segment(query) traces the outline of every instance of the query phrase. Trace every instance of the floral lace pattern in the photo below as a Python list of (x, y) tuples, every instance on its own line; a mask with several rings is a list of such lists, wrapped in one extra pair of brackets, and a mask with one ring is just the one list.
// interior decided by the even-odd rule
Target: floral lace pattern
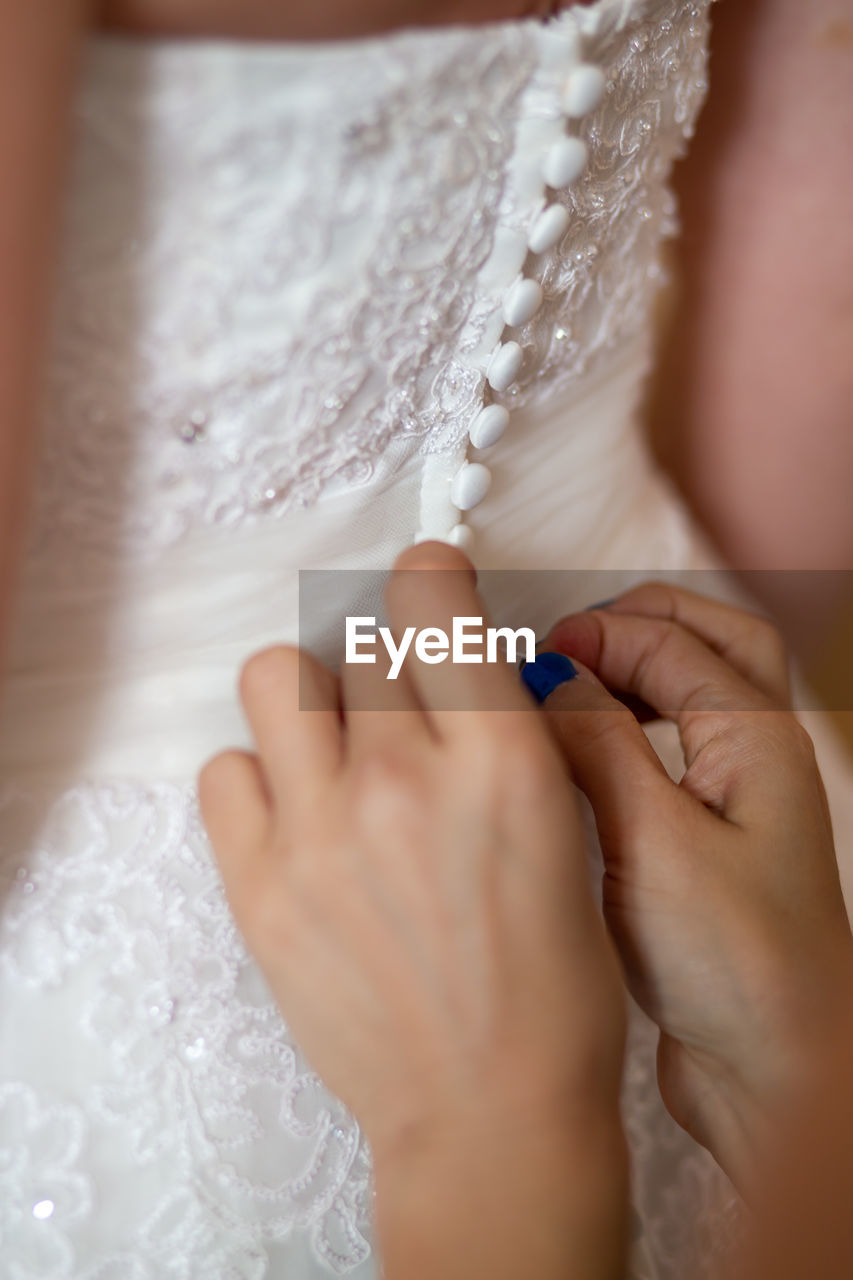
[(57, 302), (35, 535), (36, 554), (61, 556), (68, 543), (94, 557), (159, 550), (199, 523), (237, 523), (314, 501), (326, 484), (349, 485), (365, 478), (395, 432), (422, 437), (472, 406), (480, 382), (452, 360), (458, 334), (472, 306), (476, 270), (489, 251), (504, 167), (512, 145), (513, 104), (531, 72), (533, 49), (502, 28), (477, 43), (443, 35), (398, 41), (398, 59), (380, 47), (331, 57), (246, 46), (222, 66), (213, 48), (198, 46), (189, 54), (199, 78), (182, 75), (182, 48), (114, 43), (92, 49), (92, 74), (79, 105), (81, 129), (69, 218), (68, 259)]
[[(2, 807), (7, 855), (17, 862), (10, 833), (31, 829), (25, 865), (3, 865), (8, 887), (0, 936), (0, 983), (7, 1026), (27, 1027), (29, 1018), (48, 1019), (77, 1002), (66, 1046), (70, 1060), (40, 1062), (34, 1074), (45, 1097), (31, 1084), (8, 1083), (0, 1088), (0, 1238), (20, 1277), (102, 1275), (103, 1256), (89, 1269), (85, 1251), (72, 1267), (71, 1228), (101, 1200), (115, 1182), (127, 1184), (112, 1209), (116, 1275), (258, 1277), (269, 1274), (267, 1251), (284, 1250), (295, 1233), (307, 1233), (316, 1269), (333, 1275), (352, 1271), (369, 1257), (369, 1162), (358, 1127), (300, 1056), (232, 922), (190, 787), (125, 784), (75, 788), (56, 797), (45, 813), (38, 795), (6, 790)], [(0, 1055), (7, 1081), (24, 1072), (30, 1041), (9, 1034)], [(46, 1099), (65, 1095), (77, 1068), (86, 1078), (76, 1107)]]
[[(11, 1280), (201, 1279), (288, 1280), (345, 1274), (372, 1280), (370, 1154), (354, 1120), (306, 1065), (233, 925), (191, 785), (115, 783), (79, 786), (52, 797), (7, 786), (0, 794), (5, 850), (0, 877), (6, 888), (0, 925), (0, 994), (8, 1033), (0, 1050), (0, 1174), (0, 1240)], [(655, 1085), (655, 1033), (637, 1014), (625, 1086), (624, 1110), (636, 1166), (635, 1198), (642, 1217), (641, 1246), (655, 1258), (654, 1279), (680, 1280), (686, 1246), (699, 1243), (702, 1263), (722, 1237), (720, 1207), (726, 1182), (664, 1114)]]
[(0, 1084), (0, 1182), (4, 1193), (0, 1208), (0, 1237), (14, 1242), (15, 1255), (7, 1258), (13, 1268), (9, 1275), (67, 1276), (74, 1256), (65, 1230), (92, 1210), (91, 1182), (75, 1167), (83, 1145), (85, 1120), (77, 1108), (53, 1105), (40, 1107), (36, 1094), (23, 1083)]
[(506, 396), (509, 407), (525, 405), (538, 396), (570, 393), (572, 382), (592, 367), (601, 367), (622, 344), (650, 329), (650, 304), (661, 283), (660, 241), (678, 231), (676, 204), (667, 184), (673, 162), (683, 152), (707, 89), (706, 68), (709, 3), (664, 5), (653, 21), (608, 32), (590, 46), (589, 57), (608, 72), (605, 102), (582, 123), (578, 133), (587, 142), (590, 160), (584, 176), (557, 195), (570, 211), (569, 228), (539, 275), (546, 302), (517, 338), (526, 351), (522, 374)]
[[(371, 477), (393, 438), (430, 452), (454, 449), (463, 438), (483, 395), (484, 373), (464, 362), (496, 301), (478, 293), (478, 273), (492, 249), (498, 224), (520, 226), (530, 211), (515, 207), (505, 181), (521, 117), (554, 110), (562, 68), (540, 64), (547, 28), (519, 23), (392, 36), (328, 49), (93, 39), (77, 105), (77, 145), (68, 205), (64, 262), (58, 290), (30, 559), (62, 575), (130, 555), (155, 556), (194, 529), (265, 520)], [(526, 363), (510, 401), (564, 392), (578, 374), (644, 328), (658, 280), (657, 243), (675, 224), (666, 178), (703, 98), (707, 0), (684, 5), (681, 0), (602, 0), (583, 13), (584, 56), (608, 72), (606, 101), (582, 124), (592, 157), (587, 175), (562, 196), (572, 211), (570, 230), (541, 263), (546, 305), (520, 333)]]

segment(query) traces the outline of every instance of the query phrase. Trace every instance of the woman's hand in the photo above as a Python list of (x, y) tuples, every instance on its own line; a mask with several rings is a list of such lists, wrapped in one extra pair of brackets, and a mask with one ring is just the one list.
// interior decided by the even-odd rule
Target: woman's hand
[[(711, 1150), (741, 1185), (749, 1184), (752, 1155), (786, 1099), (811, 1077), (809, 1056), (819, 1054), (845, 992), (853, 948), (839, 882), (827, 805), (810, 740), (790, 710), (787, 663), (781, 640), (769, 624), (744, 612), (668, 586), (648, 583), (607, 606), (557, 622), (544, 644), (585, 664), (576, 679), (555, 689), (544, 705), (574, 774), (594, 807), (605, 860), (604, 906), (635, 997), (660, 1026), (659, 1077), (663, 1096), (674, 1117)], [(670, 780), (634, 715), (603, 686), (646, 703), (677, 724), (687, 764), (679, 785)]]
[[(380, 1234), (389, 1274), (421, 1275), (564, 1276), (568, 1256), (589, 1267), (577, 1275), (607, 1277), (621, 1274), (625, 1205), (625, 1153), (617, 1111), (624, 1033), (624, 1003), (618, 961), (592, 897), (574, 798), (560, 754), (510, 666), (407, 663), (397, 681), (386, 680), (387, 664), (348, 666), (340, 682), (305, 653), (278, 647), (253, 657), (242, 672), (242, 695), (259, 753), (225, 752), (206, 765), (199, 779), (200, 801), (235, 917), (299, 1043), (330, 1088), (349, 1105), (371, 1141), (376, 1164)], [(402, 556), (388, 586), (387, 605), (393, 631), (436, 625), (450, 633), (454, 616), (486, 616), (470, 565), (460, 552), (426, 543)]]

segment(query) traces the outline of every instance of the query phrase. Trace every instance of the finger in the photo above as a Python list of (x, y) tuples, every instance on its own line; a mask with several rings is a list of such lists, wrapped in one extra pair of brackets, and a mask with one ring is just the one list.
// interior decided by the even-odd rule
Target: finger
[(207, 762), (199, 775), (199, 804), (231, 908), (238, 925), (250, 919), (257, 902), (265, 898), (273, 848), (273, 809), (259, 760), (247, 751), (225, 751)]
[(201, 815), (230, 897), (232, 888), (244, 876), (250, 877), (264, 859), (269, 845), (272, 826), (271, 801), (257, 757), (250, 753), (238, 750), (229, 750), (214, 757), (204, 765), (198, 776), (197, 787)]
[(612, 606), (605, 610), (577, 615), (558, 621), (545, 642), (551, 647), (581, 661), (591, 669), (609, 689), (639, 697), (661, 715), (677, 723), (688, 767), (701, 749), (724, 727), (730, 727), (734, 713), (773, 710), (776, 704), (747, 681), (705, 643), (679, 623), (666, 619), (641, 617), (613, 612)]
[(387, 649), (378, 644), (375, 655), (375, 663), (344, 663), (341, 672), (341, 687), (347, 757), (351, 759), (366, 752), (393, 748), (396, 743), (405, 742), (408, 746), (417, 741), (432, 739), (430, 724), (421, 707), (405, 666), (394, 676)]
[[(641, 724), (660, 719), (657, 712), (640, 698), (624, 692), (615, 691), (615, 696), (621, 705), (627, 708), (637, 720)], [(536, 649), (536, 660), (533, 664), (527, 663), (522, 670), (522, 681), (530, 687), (530, 667), (541, 667), (543, 659), (553, 660), (560, 659), (568, 663), (575, 672), (577, 667), (572, 666), (571, 660), (548, 648), (548, 639), (538, 642)], [(544, 698), (536, 688), (531, 688), (536, 700), (541, 703)], [(552, 683), (555, 688), (560, 679), (551, 681), (546, 679), (546, 686)]]
[(308, 653), (288, 646), (276, 646), (256, 653), (245, 663), (240, 676), (240, 693), (271, 795), (276, 803), (287, 803), (294, 795), (313, 794), (340, 769), (342, 757), (342, 734), (340, 720), (338, 682), (332, 673)]
[(618, 844), (666, 800), (670, 802), (677, 789), (653, 749), (636, 718), (622, 703), (612, 696), (591, 671), (574, 661), (575, 677), (558, 684), (541, 703), (550, 727), (559, 744), (577, 783), (592, 805), (603, 847)]
[[(507, 728), (516, 712), (530, 713), (530, 702), (518, 683), (515, 665), (503, 660), (485, 661), (487, 654), (483, 638), (491, 620), (477, 589), (474, 571), (466, 557), (456, 549), (443, 543), (424, 542), (406, 552), (397, 560), (386, 591), (387, 607), (394, 631), (401, 636), (410, 628), (414, 636), (427, 629), (438, 629), (453, 644), (454, 620), (473, 619), (467, 626), (469, 634), (478, 636), (481, 641), (466, 644), (467, 656), (479, 660), (463, 662), (453, 661), (450, 653), (441, 661), (428, 662), (410, 651), (406, 661), (414, 689), (440, 736), (455, 735), (482, 725), (482, 712), (503, 712), (508, 719)], [(497, 732), (500, 726), (493, 721), (490, 728)]]
[(750, 683), (786, 709), (790, 706), (791, 697), (788, 653), (781, 635), (769, 620), (732, 605), (662, 582), (649, 582), (627, 592), (609, 604), (607, 611), (675, 621), (697, 636)]

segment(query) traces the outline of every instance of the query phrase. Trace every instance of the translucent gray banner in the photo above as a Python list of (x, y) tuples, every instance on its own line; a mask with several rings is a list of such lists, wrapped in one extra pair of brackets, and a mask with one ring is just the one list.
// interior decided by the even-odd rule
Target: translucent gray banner
[[(540, 649), (557, 621), (605, 605), (644, 584), (655, 583), (669, 587), (637, 605), (642, 622), (634, 625), (630, 643), (637, 644), (637, 627), (642, 627), (646, 644), (665, 643), (675, 679), (687, 648), (666, 640), (667, 628), (656, 624), (671, 619), (692, 641), (716, 652), (715, 669), (730, 668), (737, 679), (729, 682), (732, 690), (743, 689), (743, 710), (755, 709), (751, 689), (771, 681), (779, 666), (778, 647), (755, 620), (774, 623), (768, 601), (796, 602), (799, 609), (808, 610), (813, 602), (853, 600), (853, 571), (767, 570), (738, 575), (726, 570), (633, 571), (601, 570), (480, 570), (474, 589), (471, 576), (463, 570), (398, 570), (389, 596), (390, 570), (304, 570), (299, 575), (299, 646), (339, 675), (346, 669), (347, 685), (363, 707), (383, 708), (396, 703), (376, 681), (377, 670), (367, 671), (371, 653), (376, 655), (375, 669), (410, 675), (417, 683), (424, 667), (463, 662), (472, 680), (476, 680), (478, 651), (485, 664), (490, 655), (507, 668), (517, 683), (530, 633)], [(820, 696), (792, 669), (795, 704), (802, 709), (853, 711), (853, 679), (836, 679), (830, 689), (822, 679)], [(453, 681), (452, 695), (430, 684), (435, 709), (466, 709), (481, 702)], [(300, 706), (307, 710), (319, 705), (314, 679), (300, 681)], [(550, 646), (590, 664), (590, 641), (574, 654), (563, 642)], [(628, 644), (624, 625), (617, 634), (605, 618), (601, 622), (610, 643)], [(462, 622), (463, 649), (454, 651), (454, 619)], [(718, 709), (714, 683), (708, 685), (708, 710)], [(563, 640), (579, 632), (576, 624), (561, 628)], [(589, 619), (580, 625), (582, 635), (598, 624)], [(488, 628), (505, 633), (489, 641)], [(613, 611), (625, 618), (626, 601)], [(495, 709), (507, 706), (506, 699), (496, 698)], [(737, 709), (737, 694), (731, 692), (731, 709)], [(480, 629), (470, 620), (483, 617)], [(348, 640), (352, 662), (346, 663)], [(694, 707), (702, 710), (700, 693)]]

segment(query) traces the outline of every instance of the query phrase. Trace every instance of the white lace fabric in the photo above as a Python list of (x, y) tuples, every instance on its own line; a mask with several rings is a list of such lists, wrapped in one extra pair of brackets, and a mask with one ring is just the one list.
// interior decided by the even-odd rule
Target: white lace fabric
[[(6, 1280), (315, 1280), (332, 1274), (374, 1280), (380, 1269), (371, 1242), (369, 1156), (355, 1122), (309, 1071), (236, 932), (198, 813), (192, 778), (202, 742), (217, 750), (235, 731), (234, 679), (241, 656), (274, 637), (295, 639), (295, 569), (351, 564), (384, 568), (419, 528), (422, 470), (454, 466), (486, 387), (481, 352), (497, 336), (505, 247), (528, 224), (542, 193), (530, 159), (555, 130), (567, 32), (609, 79), (603, 104), (577, 125), (591, 156), (586, 175), (554, 197), (570, 207), (569, 231), (535, 263), (545, 302), (519, 334), (525, 365), (505, 399), (518, 430), (496, 462), (494, 495), (475, 514), (483, 564), (636, 566), (633, 553), (685, 568), (703, 554), (686, 519), (643, 459), (631, 415), (649, 356), (649, 309), (660, 280), (658, 242), (675, 228), (667, 177), (703, 98), (708, 4), (665, 0), (599, 0), (557, 20), (419, 32), (320, 47), (93, 37), (76, 104), (76, 143), (47, 387), (36, 504), (1, 732), (0, 886), (0, 1254)], [(654, 1083), (654, 1034), (637, 1019), (624, 1108), (637, 1168), (636, 1280), (681, 1280), (684, 1241), (721, 1239), (720, 1184), (707, 1159), (664, 1117)], [(523, 605), (544, 618), (552, 603), (539, 598)]]
[(17, 1060), (20, 1076), (0, 1087), (0, 1209), (7, 1276), (257, 1277), (266, 1276), (276, 1241), (306, 1232), (320, 1273), (351, 1272), (371, 1254), (366, 1238), (369, 1168), (357, 1127), (308, 1069), (284, 1027), (230, 919), (190, 787), (127, 784), (81, 787), (56, 798), (45, 822), (42, 796), (17, 794), (4, 811), (4, 843), (26, 827), (27, 865), (18, 870), (3, 934), (4, 1033), (11, 1039), (3, 1058)]
[(487, 270), (501, 232), (525, 229), (542, 188), (528, 173), (542, 152), (537, 139), (560, 127), (559, 88), (567, 69), (561, 34), (581, 24), (585, 57), (609, 71), (607, 99), (580, 127), (590, 144), (591, 163), (582, 180), (558, 196), (573, 214), (568, 234), (538, 266), (547, 302), (518, 338), (528, 355), (510, 404), (565, 392), (585, 369), (610, 357), (646, 326), (658, 280), (657, 243), (674, 225), (666, 178), (704, 96), (706, 4), (602, 0), (549, 26), (529, 22), (401, 34), (356, 44), (306, 46), (93, 38), (77, 103), (77, 138), (48, 387), (31, 559), (56, 580), (71, 563), (77, 577), (94, 561), (154, 555), (206, 525), (240, 527), (316, 501), (329, 486), (347, 488), (368, 481), (393, 436), (431, 453), (451, 449), (462, 441), (484, 390), (484, 375), (468, 359), (501, 303)]
[[(512, 136), (513, 106), (532, 69), (533, 45), (512, 31), (489, 29), (481, 41), (443, 32), (327, 49), (201, 42), (152, 45), (100, 39), (92, 49), (89, 78), (78, 109), (82, 128), (70, 215), (69, 269), (59, 299), (35, 545), (54, 562), (70, 539), (76, 558), (153, 554), (203, 525), (238, 526), (314, 502), (326, 485), (364, 482), (394, 435), (438, 436), (473, 403), (478, 385), (441, 390), (472, 304), (476, 269), (488, 251)], [(461, 117), (476, 105), (480, 127), (471, 129)]]
[[(353, 1119), (316, 1078), (283, 1024), (233, 925), (200, 823), (193, 788), (164, 784), (104, 783), (67, 790), (44, 811), (45, 797), (35, 792), (4, 795), (4, 842), (13, 856), (3, 937), (4, 1080), (0, 1087), (0, 1228), (9, 1280), (203, 1277), (373, 1276), (369, 1153)], [(725, 1236), (720, 1204), (731, 1196), (706, 1155), (687, 1142), (662, 1112), (654, 1084), (654, 1034), (639, 1016), (634, 1022), (623, 1106), (637, 1169), (635, 1195), (642, 1217), (634, 1276), (677, 1275), (688, 1247), (699, 1245), (705, 1265)]]

